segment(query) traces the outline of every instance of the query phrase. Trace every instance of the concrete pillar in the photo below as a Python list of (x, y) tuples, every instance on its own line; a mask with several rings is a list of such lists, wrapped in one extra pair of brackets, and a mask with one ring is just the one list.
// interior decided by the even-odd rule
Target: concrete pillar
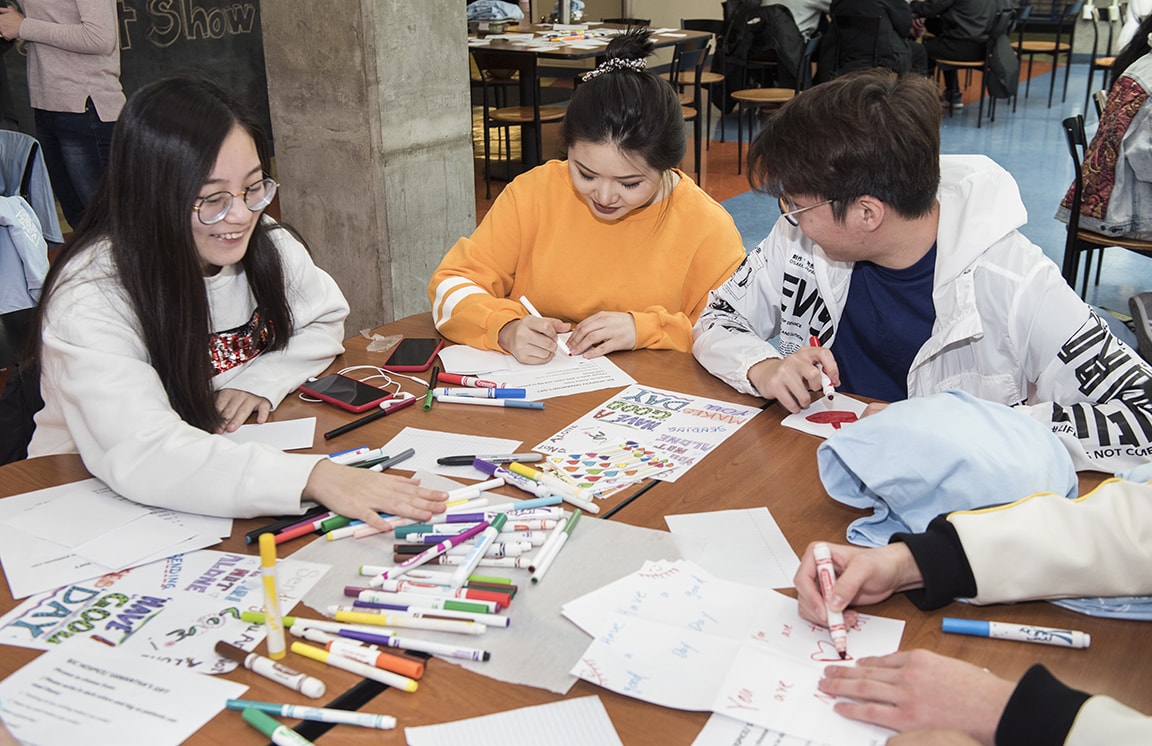
[(351, 304), (347, 333), (429, 310), (425, 289), (433, 268), (456, 239), (471, 232), (476, 226), (466, 27), (463, 4), (450, 0), (335, 0), (321, 4), (299, 0), (277, 0), (261, 4), (262, 27), (283, 219), (298, 229), (311, 244), (316, 262), (333, 275)]

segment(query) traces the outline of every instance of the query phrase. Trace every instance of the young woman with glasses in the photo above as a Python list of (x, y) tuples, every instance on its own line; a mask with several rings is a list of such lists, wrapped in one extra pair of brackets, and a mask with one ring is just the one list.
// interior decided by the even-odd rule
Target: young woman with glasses
[(267, 175), (266, 138), (251, 113), (218, 85), (200, 78), (176, 77), (144, 86), (125, 106), (114, 137), (108, 171), (85, 218), (52, 267), (42, 297), (37, 348), (45, 407), (37, 416), (29, 456), (78, 452), (88, 470), (122, 495), (138, 502), (215, 515), (242, 517), (299, 513), (303, 499), (314, 500), (341, 514), (387, 528), (376, 513), (385, 512), (423, 519), (443, 510), (444, 493), (422, 489), (413, 481), (333, 464), (323, 456), (288, 454), (261, 444), (238, 444), (221, 436), (253, 416), (258, 423), (289, 393), (340, 355), (348, 305), (332, 278), (313, 263), (306, 248), (292, 233), (263, 214), (279, 186)]

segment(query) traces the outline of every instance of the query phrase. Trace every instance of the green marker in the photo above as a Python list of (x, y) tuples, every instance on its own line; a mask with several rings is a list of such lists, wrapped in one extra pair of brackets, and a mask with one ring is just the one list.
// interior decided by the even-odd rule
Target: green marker
[(242, 712), (242, 719), (267, 737), (277, 746), (314, 746), (313, 742), (305, 738), (260, 710), (253, 707), (246, 707)]
[(581, 509), (575, 509), (565, 525), (556, 543), (551, 550), (545, 557), (538, 559), (535, 569), (530, 578), (532, 584), (537, 584), (558, 555), (563, 546), (570, 537), (572, 532), (582, 513)]

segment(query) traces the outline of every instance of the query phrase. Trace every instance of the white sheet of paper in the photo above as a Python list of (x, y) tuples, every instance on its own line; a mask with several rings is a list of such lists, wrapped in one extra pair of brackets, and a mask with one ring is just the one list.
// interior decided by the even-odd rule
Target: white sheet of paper
[(512, 355), (494, 350), (483, 350), (464, 345), (447, 345), (440, 352), (440, 358), (446, 372), (467, 375), (478, 375), (483, 378), (489, 378), (486, 374), (496, 371), (503, 373), (508, 372), (522, 372), (526, 370), (536, 370), (553, 371), (578, 365), (584, 359), (570, 357), (559, 353), (549, 361), (541, 365), (528, 365), (521, 363)]
[(194, 537), (188, 529), (178, 523), (174, 523), (156, 515), (148, 514), (73, 548), (75, 554), (98, 564), (118, 570), (145, 562), (150, 558)]
[(799, 565), (799, 559), (768, 509), (762, 508), (719, 511), (665, 516), (665, 520), (685, 558), (694, 562), (718, 577), (752, 586), (775, 588), (792, 587), (794, 577)]
[(240, 697), (247, 689), (246, 685), (183, 671), (87, 640), (79, 645), (56, 649), (42, 655), (0, 682), (0, 713), (15, 737), (25, 744), (94, 744), (135, 743), (162, 746), (180, 744), (219, 712), (227, 699)]
[(599, 697), (589, 696), (540, 705), (515, 709), (489, 715), (436, 725), (404, 728), (407, 746), (458, 746), (466, 743), (472, 746), (538, 746), (543, 743), (552, 746), (614, 746), (622, 743)]
[(471, 466), (445, 466), (436, 463), (439, 458), (451, 456), (475, 454), (479, 455), (510, 454), (519, 451), (522, 441), (518, 440), (487, 437), (406, 427), (381, 447), (385, 453), (396, 453), (412, 447), (416, 454), (396, 467), (415, 472), (423, 471), (441, 474), (449, 477), (476, 480), (489, 479), (487, 475)]
[[(861, 415), (867, 404), (850, 396), (837, 393), (833, 399), (822, 397), (816, 400), (807, 408), (797, 413), (788, 415), (782, 422), (783, 425), (823, 438), (831, 436), (842, 426), (848, 426)], [(817, 421), (824, 418), (829, 418), (842, 420), (833, 424)], [(833, 412), (841, 413), (838, 416), (827, 414)]]
[(718, 579), (691, 562), (647, 562), (642, 570), (565, 604), (563, 614), (595, 638), (571, 673), (611, 690), (665, 706), (691, 710), (710, 710), (802, 737), (837, 744), (882, 744), (890, 732), (843, 718), (832, 711), (833, 698), (820, 694), (816, 686), (826, 665), (850, 665), (856, 658), (890, 653), (898, 649), (904, 622), (864, 614), (849, 634), (849, 662), (841, 662), (825, 629), (807, 623), (798, 616), (795, 600), (771, 591)]
[[(17, 599), (113, 572), (120, 568), (101, 565), (79, 555), (73, 550), (60, 544), (37, 537), (8, 525), (7, 521), (25, 512), (59, 499), (77, 495), (98, 503), (112, 496), (121, 499), (99, 480), (94, 478), (0, 499), (0, 561), (13, 598)], [(230, 535), (231, 519), (206, 519), (160, 508), (148, 508), (150, 513), (197, 530), (208, 529), (193, 538), (164, 548), (148, 557), (142, 557), (137, 562), (142, 563), (218, 544), (220, 537)]]
[(263, 443), (283, 451), (311, 448), (314, 441), (316, 422), (315, 416), (296, 419), (266, 422), (262, 424), (244, 424), (234, 432), (222, 434), (226, 438), (237, 443)]
[(574, 357), (557, 356), (544, 365), (523, 365), (510, 355), (493, 351), (479, 350), (462, 345), (444, 347), (440, 354), (446, 370), (453, 373), (473, 375), (500, 383), (505, 386), (527, 389), (527, 399), (537, 401), (557, 396), (624, 386), (634, 383), (633, 379), (606, 356), (589, 359)]
[(713, 713), (693, 742), (691, 746), (826, 746), (809, 740), (789, 735), (737, 719)]
[(73, 548), (147, 515), (151, 510), (147, 507), (119, 496), (110, 489), (106, 487), (97, 491), (63, 491), (53, 499), (44, 501), (29, 509), (13, 515), (3, 521), (7, 525), (36, 537), (51, 541), (64, 547)]
[(489, 375), (499, 376), (506, 386), (526, 388), (528, 399), (537, 401), (549, 398), (602, 389), (624, 387), (636, 381), (621, 369), (606, 355), (592, 359), (572, 358), (579, 361), (576, 365), (568, 365), (550, 370), (527, 365), (520, 371), (497, 372)]

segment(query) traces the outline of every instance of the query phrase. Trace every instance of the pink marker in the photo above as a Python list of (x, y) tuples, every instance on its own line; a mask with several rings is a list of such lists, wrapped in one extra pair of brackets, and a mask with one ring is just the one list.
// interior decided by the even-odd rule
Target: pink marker
[(390, 580), (400, 577), (410, 570), (423, 564), (445, 553), (452, 548), (465, 542), (481, 533), (490, 525), (486, 520), (459, 534), (452, 536), (390, 569), (371, 579), (369, 584), (374, 587), (380, 587), (386, 580)]

